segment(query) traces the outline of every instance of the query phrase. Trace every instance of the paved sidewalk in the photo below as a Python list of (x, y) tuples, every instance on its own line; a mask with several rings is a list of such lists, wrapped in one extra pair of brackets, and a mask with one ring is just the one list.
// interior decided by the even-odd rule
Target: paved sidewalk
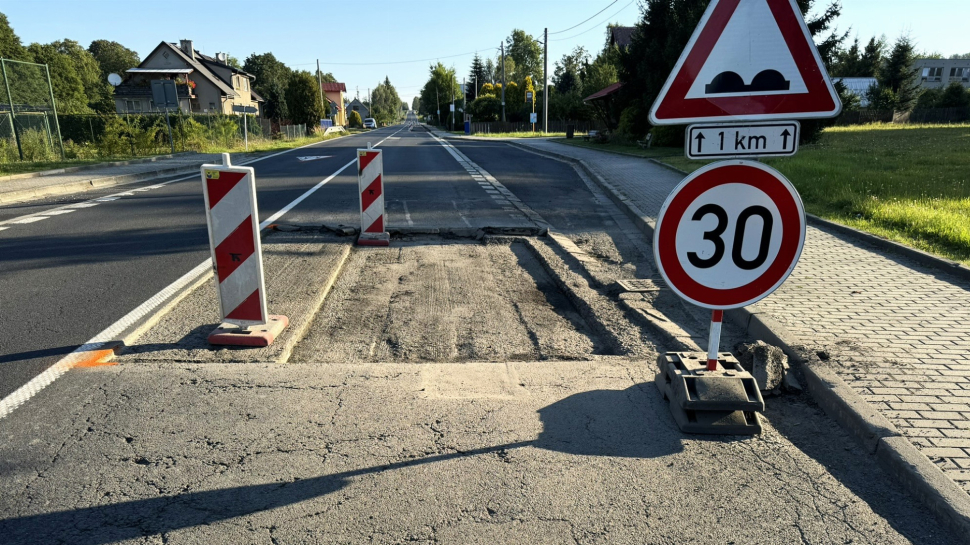
[[(59, 169), (46, 174), (35, 176), (16, 175), (0, 177), (0, 203), (23, 202), (45, 197), (84, 191), (86, 190), (142, 180), (157, 176), (176, 175), (183, 172), (189, 172), (206, 162), (219, 161), (221, 154), (180, 153), (169, 157), (159, 158), (153, 161), (133, 161), (129, 164), (108, 163), (102, 166), (67, 172)], [(252, 158), (255, 154), (239, 153), (232, 156), (234, 163)]]
[[(783, 286), (755, 306), (781, 323), (803, 344), (825, 353), (842, 379), (886, 417), (946, 474), (970, 494), (970, 305), (970, 282), (900, 255), (890, 254), (854, 238), (809, 226), (805, 248), (795, 271)], [(530, 140), (519, 144), (579, 159), (654, 222), (667, 195), (684, 176), (646, 160), (546, 141)]]

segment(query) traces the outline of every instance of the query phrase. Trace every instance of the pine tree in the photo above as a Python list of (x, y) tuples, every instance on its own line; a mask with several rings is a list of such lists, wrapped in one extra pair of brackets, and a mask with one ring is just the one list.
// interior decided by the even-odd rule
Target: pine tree
[(918, 75), (913, 66), (915, 59), (915, 47), (908, 36), (902, 36), (897, 40), (892, 49), (877, 73), (878, 90), (876, 90), (876, 94), (883, 94), (883, 90), (890, 90), (895, 97), (896, 108), (906, 111), (911, 110), (919, 96)]
[(466, 93), (466, 100), (471, 101), (475, 99), (480, 93), (480, 89), (484, 84), (489, 82), (489, 78), (486, 66), (478, 54), (476, 53), (472, 63), (469, 75), (470, 91)]

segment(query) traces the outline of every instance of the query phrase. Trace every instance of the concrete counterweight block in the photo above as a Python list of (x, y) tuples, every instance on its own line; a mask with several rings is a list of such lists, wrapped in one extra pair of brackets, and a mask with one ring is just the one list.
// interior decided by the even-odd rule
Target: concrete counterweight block
[(244, 328), (228, 323), (221, 323), (208, 337), (208, 342), (213, 345), (259, 347), (265, 347), (271, 345), (278, 336), (289, 324), (288, 317), (281, 315), (269, 315), (267, 324), (257, 325)]
[(730, 353), (719, 353), (717, 370), (707, 371), (707, 353), (670, 352), (658, 357), (659, 372), (656, 376), (655, 383), (665, 399), (669, 401), (672, 414), (681, 431), (687, 433), (710, 434), (758, 434), (762, 430), (758, 414), (764, 410), (764, 402), (754, 377), (746, 371)]

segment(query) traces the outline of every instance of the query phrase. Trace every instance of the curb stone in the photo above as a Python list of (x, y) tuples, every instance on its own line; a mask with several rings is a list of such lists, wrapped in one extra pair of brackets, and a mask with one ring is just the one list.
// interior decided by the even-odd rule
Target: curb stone
[(125, 166), (146, 163), (188, 155), (197, 152), (178, 152), (174, 154), (159, 155), (147, 158), (134, 159), (122, 161), (108, 162), (99, 163), (41, 171), (0, 176), (0, 183), (13, 180), (48, 176), (107, 167)]
[(109, 187), (150, 180), (158, 178), (198, 172), (198, 165), (190, 167), (178, 167), (117, 176), (111, 176), (59, 185), (52, 185), (18, 191), (0, 193), (0, 204), (8, 204), (28, 201), (46, 197), (57, 196), (83, 192), (88, 190)]
[[(748, 335), (781, 347), (789, 357), (801, 362), (810, 394), (826, 413), (854, 436), (896, 480), (901, 486), (925, 505), (951, 530), (970, 544), (970, 496), (940, 470), (886, 419), (853, 390), (832, 370), (806, 360), (804, 353), (783, 326), (755, 308), (742, 308), (726, 311), (726, 318), (740, 325)], [(516, 142), (508, 143), (532, 152), (548, 155), (579, 166), (597, 182), (645, 235), (652, 237), (655, 224), (615, 188), (593, 172), (584, 161), (565, 155), (538, 149)], [(886, 249), (902, 252), (924, 263), (970, 277), (970, 269), (917, 250), (835, 223), (833, 229)], [(808, 214), (809, 222), (829, 228), (833, 223)], [(647, 160), (686, 175), (683, 171), (655, 160)]]

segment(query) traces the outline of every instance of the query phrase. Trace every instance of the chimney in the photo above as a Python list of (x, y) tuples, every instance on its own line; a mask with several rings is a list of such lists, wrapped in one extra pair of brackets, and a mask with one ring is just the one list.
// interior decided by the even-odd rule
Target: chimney
[(180, 50), (188, 56), (193, 60), (195, 60), (193, 44), (191, 40), (182, 39), (180, 42)]

